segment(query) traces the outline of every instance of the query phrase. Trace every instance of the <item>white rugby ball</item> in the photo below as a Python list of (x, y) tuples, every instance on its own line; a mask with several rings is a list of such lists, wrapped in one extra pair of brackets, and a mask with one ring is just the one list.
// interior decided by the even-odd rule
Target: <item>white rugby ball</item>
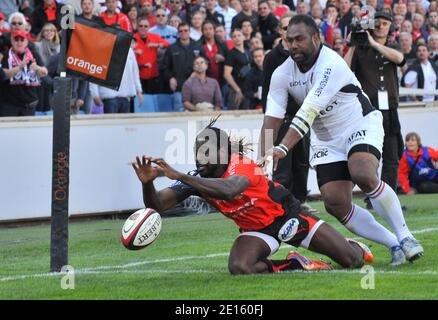
[(161, 230), (161, 225), (162, 223), (160, 214), (152, 208), (144, 208), (136, 211), (127, 219), (121, 231), (121, 242), (128, 250), (137, 250), (142, 249), (154, 242), (158, 236)]

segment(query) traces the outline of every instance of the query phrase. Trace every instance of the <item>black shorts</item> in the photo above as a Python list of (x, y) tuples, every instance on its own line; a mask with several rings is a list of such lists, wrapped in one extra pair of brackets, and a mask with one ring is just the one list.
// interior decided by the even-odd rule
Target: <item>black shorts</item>
[(283, 242), (291, 245), (297, 247), (301, 246), (305, 248), (308, 248), (314, 234), (318, 228), (324, 221), (309, 213), (304, 209), (301, 206), (300, 209), (292, 208), (286, 210), (284, 215), (276, 218), (272, 224), (260, 230), (245, 230), (241, 229), (241, 235), (247, 235), (259, 237), (269, 245), (271, 249), (271, 254), (278, 250), (279, 246)]

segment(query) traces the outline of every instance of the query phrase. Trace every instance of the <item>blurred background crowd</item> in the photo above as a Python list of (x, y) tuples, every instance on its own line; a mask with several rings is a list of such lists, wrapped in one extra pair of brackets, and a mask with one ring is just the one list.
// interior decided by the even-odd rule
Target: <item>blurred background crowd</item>
[[(296, 14), (311, 15), (319, 27), (323, 43), (343, 56), (348, 52), (353, 18), (361, 19), (361, 6), (366, 5), (389, 14), (392, 21), (388, 42), (394, 43), (403, 54), (407, 63), (398, 69), (398, 79), (402, 86), (433, 89), (437, 88), (438, 32), (437, 0), (304, 0), (106, 0), (1, 0), (0, 5), (0, 116), (42, 115), (50, 114), (53, 107), (53, 80), (57, 75), (57, 66), (59, 61), (61, 8), (64, 3), (73, 6), (77, 15), (133, 33), (132, 49), (129, 53), (120, 89), (115, 91), (75, 78), (73, 82), (72, 113), (118, 113), (141, 112), (216, 110), (257, 109), (263, 108), (264, 102), (262, 95), (263, 79), (264, 57), (270, 51), (280, 45), (285, 36), (289, 20)], [(406, 98), (432, 101), (436, 98), (432, 96)], [(428, 61), (427, 68), (421, 66), (423, 61)]]

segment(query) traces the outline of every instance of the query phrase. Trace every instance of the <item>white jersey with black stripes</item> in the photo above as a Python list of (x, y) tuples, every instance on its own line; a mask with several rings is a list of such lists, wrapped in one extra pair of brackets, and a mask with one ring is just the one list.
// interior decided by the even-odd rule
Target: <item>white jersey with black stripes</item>
[(273, 72), (267, 100), (267, 106), (265, 115), (277, 118), (283, 118), (286, 110), (288, 95), (289, 93), (302, 108), (307, 107), (318, 113), (312, 124), (298, 117), (301, 123), (312, 128), (319, 141), (328, 141), (340, 136), (345, 132), (346, 126), (362, 121), (363, 117), (374, 109), (363, 91), (359, 82), (344, 60), (334, 50), (322, 45), (317, 59), (311, 69), (306, 72), (301, 72), (296, 63), (290, 57)]

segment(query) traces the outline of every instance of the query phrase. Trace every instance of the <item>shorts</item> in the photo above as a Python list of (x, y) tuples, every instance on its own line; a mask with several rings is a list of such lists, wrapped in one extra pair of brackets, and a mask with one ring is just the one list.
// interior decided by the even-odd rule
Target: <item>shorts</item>
[(384, 138), (383, 119), (381, 112), (376, 110), (368, 114), (359, 121), (349, 126), (340, 134), (327, 141), (320, 140), (314, 135), (312, 135), (310, 159), (310, 165), (313, 167), (324, 164), (339, 162), (346, 162), (351, 153), (358, 151), (372, 152), (379, 160), (382, 153), (383, 143)]
[(291, 245), (297, 247), (301, 246), (307, 249), (315, 233), (319, 227), (324, 221), (309, 213), (306, 213), (304, 210), (300, 211), (291, 209), (286, 211), (284, 215), (276, 218), (272, 224), (260, 230), (241, 230), (241, 234), (238, 236), (255, 236), (265, 241), (271, 249), (270, 255), (274, 254), (279, 248), (281, 243), (283, 242)]

